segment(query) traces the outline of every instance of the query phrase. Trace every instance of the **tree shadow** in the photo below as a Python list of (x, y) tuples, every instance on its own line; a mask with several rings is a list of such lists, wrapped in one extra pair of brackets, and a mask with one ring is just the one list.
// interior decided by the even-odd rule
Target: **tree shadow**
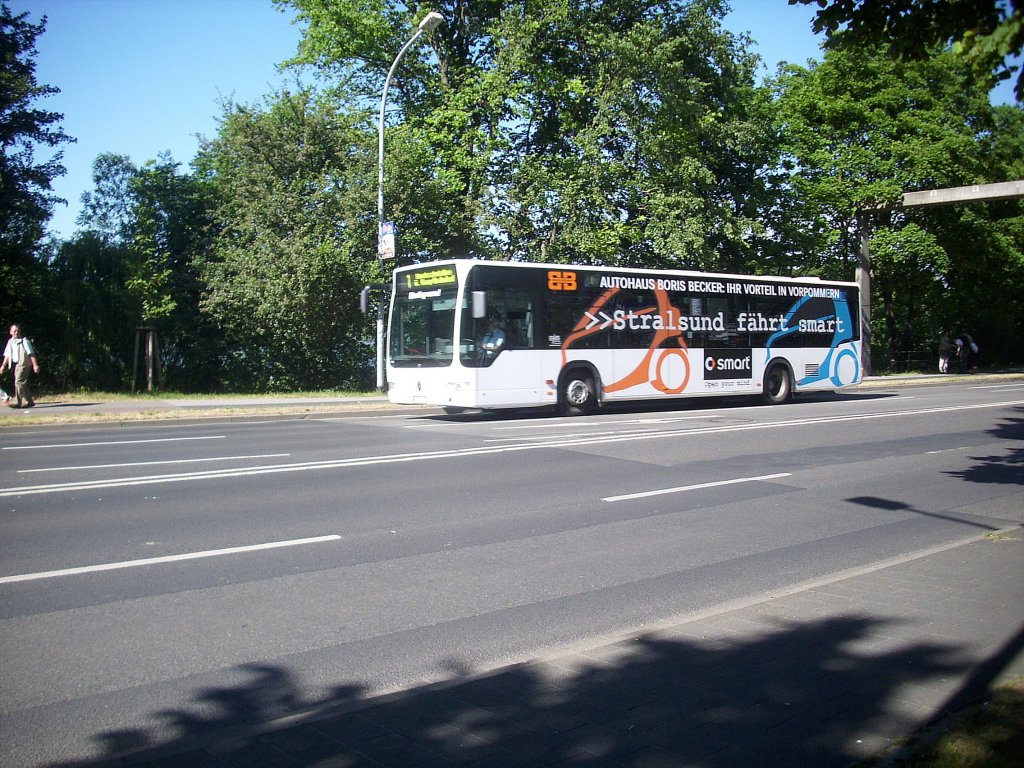
[(512, 665), (496, 672), (473, 675), (457, 661), (448, 662), (455, 678), (370, 700), (358, 685), (341, 686), (320, 702), (306, 701), (288, 670), (270, 665), (247, 666), (248, 683), (201, 692), (190, 709), (157, 713), (155, 717), (173, 726), (175, 735), (162, 741), (147, 731), (106, 732), (93, 737), (105, 755), (100, 761), (57, 763), (62, 768), (108, 765), (165, 766), (434, 766), (460, 764), (525, 767), (561, 764), (579, 766), (691, 766), (695, 768), (746, 766), (844, 766), (864, 756), (866, 737), (883, 746), (924, 724), (932, 713), (927, 707), (909, 706), (908, 690), (971, 668), (961, 646), (938, 641), (894, 642), (900, 621), (848, 615), (801, 622), (777, 619), (751, 623), (738, 634), (724, 629), (711, 639), (656, 631), (589, 651)]
[[(1002, 454), (987, 456), (971, 457), (977, 464), (964, 470), (950, 471), (945, 474), (953, 477), (957, 477), (972, 483), (1024, 485), (1024, 447), (1010, 449)], [(1024, 442), (1024, 419), (1008, 419), (988, 432), (998, 438)]]

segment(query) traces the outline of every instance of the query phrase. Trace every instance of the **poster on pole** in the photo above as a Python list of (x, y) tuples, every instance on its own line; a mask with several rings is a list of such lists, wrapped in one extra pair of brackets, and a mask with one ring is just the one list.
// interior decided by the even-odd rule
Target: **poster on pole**
[(383, 222), (380, 227), (378, 256), (380, 260), (390, 260), (395, 258), (396, 254), (395, 225), (389, 222)]

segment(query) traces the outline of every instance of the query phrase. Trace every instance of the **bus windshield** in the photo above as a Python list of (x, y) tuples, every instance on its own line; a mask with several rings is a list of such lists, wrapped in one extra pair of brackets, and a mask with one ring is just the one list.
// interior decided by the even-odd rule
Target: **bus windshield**
[(453, 269), (435, 268), (421, 272), (405, 273), (395, 286), (395, 293), (390, 322), (389, 363), (396, 367), (442, 367), (452, 364), (455, 350), (455, 313), (457, 298), (457, 282)]

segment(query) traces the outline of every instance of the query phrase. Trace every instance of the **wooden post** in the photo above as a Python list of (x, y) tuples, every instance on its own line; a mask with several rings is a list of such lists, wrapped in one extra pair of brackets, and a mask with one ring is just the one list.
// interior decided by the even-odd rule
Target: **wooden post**
[(147, 392), (152, 392), (154, 387), (154, 380), (153, 375), (154, 371), (155, 333), (152, 329), (147, 329), (146, 357), (146, 370)]
[(134, 348), (132, 374), (132, 381), (131, 392), (134, 394), (136, 390), (138, 365), (139, 359), (139, 351), (141, 328), (136, 327), (135, 331)]
[(157, 389), (164, 390), (164, 380), (162, 367), (160, 359), (160, 348), (157, 330), (153, 329), (154, 347), (154, 359), (156, 370)]
[(135, 330), (135, 337), (132, 376), (132, 393), (136, 391), (137, 386), (140, 342), (144, 333), (145, 339), (143, 351), (143, 362), (145, 373), (147, 391), (152, 392), (155, 385), (162, 389), (164, 384), (162, 369), (159, 358), (159, 343), (156, 329), (148, 326), (137, 326)]

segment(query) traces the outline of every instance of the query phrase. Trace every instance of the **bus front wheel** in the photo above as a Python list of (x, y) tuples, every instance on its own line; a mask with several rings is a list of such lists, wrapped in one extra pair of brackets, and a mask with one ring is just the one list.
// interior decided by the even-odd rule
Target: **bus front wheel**
[(766, 404), (775, 405), (786, 403), (793, 397), (793, 385), (791, 376), (787, 367), (781, 364), (771, 366), (765, 375), (762, 398)]
[(594, 385), (592, 377), (584, 372), (572, 372), (566, 378), (562, 387), (560, 409), (563, 415), (580, 415), (585, 414), (593, 410), (596, 400)]

